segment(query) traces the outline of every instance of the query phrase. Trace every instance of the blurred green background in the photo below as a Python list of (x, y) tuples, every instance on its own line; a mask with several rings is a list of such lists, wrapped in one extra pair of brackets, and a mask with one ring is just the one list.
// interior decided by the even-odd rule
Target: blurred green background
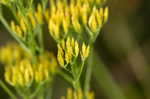
[[(95, 44), (95, 53), (97, 57), (94, 61), (93, 74), (91, 82), (91, 88), (95, 93), (96, 99), (150, 99), (150, 77), (149, 79), (150, 71), (149, 67), (150, 65), (150, 0), (108, 0), (108, 4), (110, 8), (109, 19), (108, 23), (104, 27), (101, 32)], [(59, 96), (64, 95), (66, 86), (68, 87), (64, 80), (57, 77), (54, 83), (54, 99), (59, 99)], [(14, 40), (9, 34), (5, 28), (4, 28), (0, 22), (0, 46), (4, 45), (6, 42)], [(47, 48), (51, 47), (55, 47), (54, 42), (50, 40), (49, 35), (45, 33), (46, 37), (45, 42), (47, 42)], [(0, 99), (9, 99), (8, 95), (0, 88)], [(3, 69), (1, 65), (0, 71), (1, 75), (1, 79), (3, 79)]]

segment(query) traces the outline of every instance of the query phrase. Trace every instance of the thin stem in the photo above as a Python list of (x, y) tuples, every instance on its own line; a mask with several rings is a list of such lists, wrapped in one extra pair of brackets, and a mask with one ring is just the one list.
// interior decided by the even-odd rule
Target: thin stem
[(92, 73), (93, 59), (93, 48), (91, 48), (91, 50), (90, 55), (88, 60), (88, 64), (85, 77), (84, 88), (85, 95), (87, 96), (88, 91), (89, 93), (90, 87), (90, 82)]
[(58, 74), (60, 74), (60, 76), (61, 76), (67, 81), (71, 84), (72, 84), (73, 80), (73, 79), (64, 72), (61, 70), (60, 71), (59, 69)]
[(51, 82), (46, 84), (45, 97), (45, 99), (52, 99), (53, 89), (53, 81)]
[[(74, 75), (75, 78), (74, 77), (73, 86), (75, 90), (77, 90), (81, 88), (81, 85), (80, 85), (80, 78), (84, 67), (84, 61), (82, 63), (78, 73), (77, 73), (77, 75)], [(75, 73), (76, 74), (76, 73)]]
[(80, 88), (81, 89), (80, 81), (78, 80), (76, 80), (72, 82), (73, 86), (73, 87), (77, 92)]
[(39, 84), (34, 92), (30, 97), (31, 99), (35, 97), (40, 91), (43, 87), (43, 85), (44, 83), (40, 84)]
[(77, 79), (75, 80), (79, 81), (80, 78), (84, 67), (84, 60), (81, 65), (81, 67), (77, 76)]
[(17, 98), (10, 90), (5, 84), (3, 81), (0, 81), (0, 85), (5, 91), (6, 92), (7, 92), (12, 99), (17, 99)]

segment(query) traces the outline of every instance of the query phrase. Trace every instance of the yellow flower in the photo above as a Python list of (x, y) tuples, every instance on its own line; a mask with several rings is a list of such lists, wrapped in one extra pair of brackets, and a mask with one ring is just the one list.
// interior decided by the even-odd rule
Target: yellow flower
[(38, 4), (37, 8), (37, 12), (35, 12), (35, 16), (37, 20), (38, 23), (41, 24), (42, 24), (43, 20), (43, 10), (41, 4)]
[(21, 18), (20, 22), (20, 26), (24, 33), (28, 32), (27, 31), (27, 28), (26, 23), (24, 18)]
[(87, 25), (88, 21), (88, 15), (90, 11), (90, 9), (89, 4), (84, 4), (82, 8), (81, 9), (81, 14), (84, 14), (82, 15), (81, 15), (83, 24), (86, 25)]
[(65, 16), (62, 24), (63, 24), (63, 28), (66, 35), (67, 34), (69, 30), (70, 24), (69, 14)]
[(61, 43), (57, 45), (58, 49), (57, 57), (58, 61), (61, 66), (65, 66), (72, 63), (75, 58), (78, 58), (79, 53), (80, 53), (82, 61), (86, 61), (84, 60), (89, 56), (90, 46), (88, 45), (86, 46), (84, 42), (82, 45), (82, 46), (81, 50), (80, 50), (78, 42), (72, 38), (68, 37), (67, 40), (65, 40), (61, 41)]
[(24, 52), (22, 48), (19, 47), (21, 46), (19, 46), (15, 43), (8, 43), (8, 44), (0, 49), (0, 60), (3, 64), (7, 64), (8, 65), (14, 63), (15, 63), (21, 60), (21, 59), (24, 54)]
[(26, 86), (32, 82), (34, 74), (33, 75), (33, 70), (29, 61), (27, 60), (22, 60), (20, 63), (13, 66), (7, 66), (5, 69), (5, 79), (10, 85), (15, 86), (19, 85), (20, 86)]
[(68, 37), (66, 41), (63, 40), (59, 45), (58, 43), (58, 51), (57, 58), (60, 65), (63, 66), (66, 64), (64, 63), (68, 64), (72, 62), (75, 57), (76, 59), (79, 53), (79, 47), (77, 41), (73, 40), (75, 39), (73, 38)]
[(72, 24), (74, 28), (77, 33), (81, 33), (81, 24), (80, 24), (78, 19), (77, 16), (72, 16)]
[(46, 9), (45, 13), (44, 11), (45, 20), (48, 22), (49, 21), (50, 13), (48, 9)]
[(29, 11), (28, 14), (29, 21), (30, 21), (33, 28), (35, 28), (36, 27), (36, 23), (37, 24), (32, 11)]
[[(78, 0), (76, 1), (72, 0), (68, 2), (67, 0), (62, 0), (64, 1), (51, 1), (50, 4), (50, 12), (48, 16), (48, 11), (46, 11), (46, 21), (49, 16), (49, 31), (52, 36), (56, 40), (60, 41), (64, 39), (67, 35), (69, 30), (70, 31), (75, 30), (75, 33), (82, 33), (82, 30), (87, 29), (87, 26), (88, 26), (91, 31), (95, 33), (95, 32), (98, 33), (104, 22), (105, 23), (107, 21), (108, 17), (108, 9), (105, 10), (107, 11), (103, 11), (103, 7), (99, 8), (98, 5), (102, 5), (105, 1), (106, 0)], [(84, 27), (85, 25), (86, 27)], [(68, 58), (68, 55), (67, 56)]]
[(80, 89), (76, 91), (75, 91), (70, 88), (68, 88), (67, 91), (67, 96), (66, 97), (64, 96), (61, 97), (61, 99), (84, 99), (85, 96), (86, 98), (87, 99), (95, 99), (94, 94), (93, 92), (89, 92), (87, 96), (86, 97), (81, 89)]
[(96, 17), (96, 15), (97, 9), (94, 7), (91, 15), (89, 19), (89, 24), (88, 22), (90, 29), (93, 31), (91, 32), (96, 32), (98, 28), (98, 23)]
[(88, 45), (87, 47), (84, 42), (82, 45), (81, 55), (81, 59), (84, 61), (89, 55), (90, 50), (90, 46)]
[(25, 87), (32, 84), (33, 80), (34, 81), (37, 83), (41, 83), (45, 81), (51, 81), (51, 80), (56, 73), (57, 66), (57, 62), (53, 54), (48, 52), (47, 52), (43, 54), (38, 57), (38, 59), (37, 63), (32, 63), (31, 59), (25, 58), (14, 64), (9, 65), (5, 67), (5, 77), (6, 83), (7, 81), (10, 85), (15, 86)]
[(104, 10), (104, 23), (106, 23), (108, 19), (109, 14), (109, 10), (107, 6)]
[(44, 53), (43, 55), (39, 56), (39, 63), (37, 64), (37, 68), (36, 66), (34, 70), (35, 74), (35, 81), (38, 83), (40, 83), (44, 81), (50, 80), (54, 77), (53, 76), (56, 72), (57, 66), (57, 62), (53, 54), (48, 52)]
[(58, 24), (54, 23), (54, 21), (50, 19), (49, 22), (49, 31), (52, 36), (53, 37), (57, 40), (58, 38), (59, 40), (61, 36), (60, 33), (60, 29)]
[(56, 46), (58, 47), (58, 51), (57, 58), (60, 65), (60, 66), (64, 66), (64, 54), (63, 50), (60, 45)]

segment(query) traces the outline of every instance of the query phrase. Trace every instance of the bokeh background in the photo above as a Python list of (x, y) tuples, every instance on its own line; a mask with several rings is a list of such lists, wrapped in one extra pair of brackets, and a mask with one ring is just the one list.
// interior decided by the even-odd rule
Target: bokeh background
[[(109, 19), (108, 23), (104, 27), (101, 32), (95, 44), (95, 54), (96, 56), (93, 63), (93, 73), (91, 83), (91, 90), (95, 92), (96, 99), (150, 99), (150, 61), (150, 0), (108, 0), (108, 4), (110, 8)], [(60, 96), (65, 94), (65, 88), (69, 86), (63, 79), (57, 77), (54, 83), (54, 99), (59, 99), (59, 95)], [(12, 42), (14, 40), (0, 22), (0, 46), (5, 45), (8, 41)], [(55, 48), (54, 42), (48, 38), (46, 38), (45, 41), (47, 44), (47, 48), (53, 47)], [(7, 99), (9, 98), (5, 92), (0, 88), (0, 99)], [(0, 72), (2, 78), (3, 70), (1, 67)], [(49, 37), (48, 33), (45, 33), (46, 37)]]

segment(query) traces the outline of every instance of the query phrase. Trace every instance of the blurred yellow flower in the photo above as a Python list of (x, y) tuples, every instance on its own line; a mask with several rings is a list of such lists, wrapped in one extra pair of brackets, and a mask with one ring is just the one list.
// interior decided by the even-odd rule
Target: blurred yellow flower
[[(64, 96), (63, 95), (60, 99), (96, 99), (94, 97), (94, 93), (93, 92), (89, 92), (87, 96), (85, 96), (81, 89), (80, 89), (76, 91), (75, 91), (70, 88), (67, 89), (67, 93), (66, 97)], [(85, 97), (86, 97), (87, 98), (85, 98)]]

